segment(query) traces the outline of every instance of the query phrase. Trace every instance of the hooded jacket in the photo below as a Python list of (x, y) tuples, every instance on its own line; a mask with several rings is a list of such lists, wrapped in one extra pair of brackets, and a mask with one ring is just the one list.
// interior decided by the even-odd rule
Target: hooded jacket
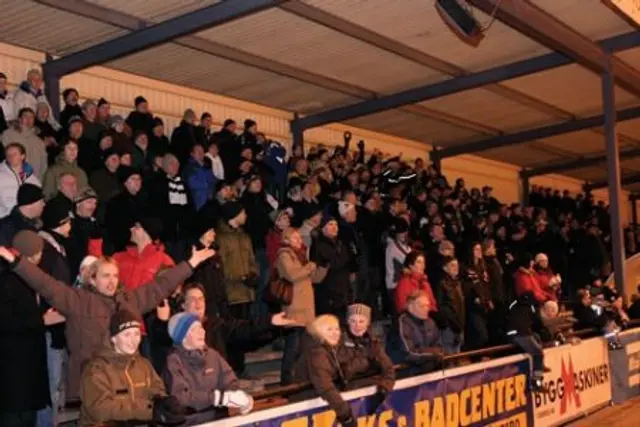
[[(25, 80), (20, 83), (13, 96), (14, 110), (16, 117), (22, 108), (31, 108), (35, 113), (37, 110), (37, 103), (46, 103), (49, 107), (50, 112), (51, 108), (45, 95), (42, 89), (36, 91), (30, 86), (29, 82)], [(52, 115), (49, 115), (48, 120), (54, 128), (59, 129), (60, 125)]]
[(406, 309), (406, 302), (409, 295), (416, 291), (423, 291), (427, 293), (430, 305), (430, 311), (438, 311), (437, 303), (432, 290), (431, 286), (428, 281), (426, 274), (422, 273), (413, 273), (409, 270), (405, 269), (403, 274), (397, 284), (395, 291), (395, 300), (396, 312), (399, 313)]
[(35, 127), (28, 129), (21, 126), (13, 126), (4, 131), (0, 137), (4, 147), (12, 143), (19, 143), (25, 147), (27, 162), (33, 167), (35, 174), (40, 181), (43, 181), (48, 165), (48, 160), (46, 148), (42, 139), (37, 136)]
[(17, 194), (21, 184), (28, 183), (41, 187), (40, 181), (35, 174), (32, 166), (27, 163), (24, 163), (23, 168), (24, 173), (22, 177), (15, 173), (6, 161), (0, 163), (0, 218), (6, 217), (17, 204)]
[(530, 292), (538, 303), (542, 303), (555, 298), (552, 294), (543, 289), (538, 280), (536, 274), (532, 269), (531, 271), (523, 268), (519, 268), (514, 275), (515, 286), (515, 293), (518, 298)]
[(157, 396), (166, 396), (165, 386), (148, 360), (138, 354), (132, 355), (122, 355), (115, 352), (111, 347), (101, 351), (90, 360), (83, 371), (81, 382), (81, 406), (79, 427), (102, 425), (107, 422), (130, 421), (148, 421), (152, 419), (153, 411), (153, 398)]
[(67, 397), (71, 400), (78, 397), (80, 382), (80, 372), (83, 365), (92, 355), (96, 351), (109, 344), (109, 324), (111, 316), (120, 308), (142, 315), (154, 309), (174, 291), (176, 287), (193, 273), (189, 263), (184, 262), (165, 272), (153, 281), (132, 291), (119, 291), (112, 297), (100, 293), (92, 287), (84, 288), (72, 288), (44, 273), (41, 269), (22, 258), (13, 270), (35, 291), (66, 318), (66, 337), (70, 355), (66, 389)]
[(219, 221), (216, 229), (217, 233), (217, 242), (220, 248), (218, 251), (224, 266), (225, 285), (228, 299), (230, 304), (244, 303), (253, 301), (255, 297), (254, 290), (247, 286), (243, 281), (248, 277), (256, 277), (258, 273), (258, 269), (253, 250), (251, 240), (247, 233), (241, 228), (234, 229), (224, 221)]
[(176, 397), (183, 406), (192, 408), (196, 411), (201, 411), (213, 406), (213, 394), (215, 390), (225, 391), (239, 388), (238, 379), (229, 365), (218, 352), (210, 348), (206, 348), (202, 350), (187, 350), (181, 346), (176, 346), (167, 358), (167, 363), (163, 375), (169, 394)]
[(86, 173), (78, 166), (77, 161), (69, 162), (64, 158), (64, 152), (61, 152), (56, 159), (56, 163), (47, 170), (43, 183), (43, 193), (46, 199), (48, 200), (54, 197), (58, 192), (58, 183), (60, 176), (67, 173), (72, 174), (76, 177), (78, 191), (88, 186), (88, 179)]

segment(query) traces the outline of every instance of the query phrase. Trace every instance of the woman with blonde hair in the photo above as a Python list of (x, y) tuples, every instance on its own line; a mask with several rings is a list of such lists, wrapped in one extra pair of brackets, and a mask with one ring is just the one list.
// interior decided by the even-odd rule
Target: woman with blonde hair
[[(283, 307), (287, 318), (294, 320), (302, 326), (308, 325), (315, 317), (315, 306), (312, 276), (316, 270), (316, 264), (308, 260), (307, 251), (302, 241), (302, 237), (297, 229), (290, 227), (282, 231), (281, 246), (276, 255), (276, 272), (280, 278), (292, 286), (292, 295), (291, 302)], [(302, 334), (302, 327), (289, 329), (285, 338), (285, 347), (282, 361), (281, 380), (283, 384), (291, 384), (293, 364), (298, 357), (300, 346), (300, 338)]]

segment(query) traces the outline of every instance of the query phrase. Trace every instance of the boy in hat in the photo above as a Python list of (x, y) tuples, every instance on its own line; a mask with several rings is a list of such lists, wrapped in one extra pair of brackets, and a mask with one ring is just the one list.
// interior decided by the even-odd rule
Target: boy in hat
[(169, 335), (174, 343), (174, 349), (167, 359), (167, 364), (163, 376), (170, 394), (176, 397), (183, 406), (192, 408), (196, 411), (201, 411), (212, 407), (217, 408), (222, 407), (238, 409), (241, 414), (247, 414), (253, 407), (253, 398), (245, 392), (238, 389), (238, 381), (232, 369), (217, 351), (207, 347), (205, 339), (205, 331), (197, 315), (184, 312), (172, 316), (168, 324)]
[(80, 426), (91, 426), (104, 423), (123, 421), (153, 421), (163, 424), (178, 424), (184, 422), (184, 412), (176, 398), (167, 395), (163, 382), (155, 372), (150, 362), (138, 354), (138, 349), (141, 338), (140, 319), (134, 314), (125, 310), (115, 312), (109, 324), (110, 346), (104, 349), (91, 359), (85, 368), (82, 376)]
[(6, 246), (10, 245), (14, 236), (18, 231), (27, 229), (28, 230), (37, 231), (41, 226), (41, 216), (45, 205), (43, 192), (39, 186), (29, 183), (25, 183), (19, 187), (17, 195), (17, 203), (9, 215), (0, 220), (0, 245)]

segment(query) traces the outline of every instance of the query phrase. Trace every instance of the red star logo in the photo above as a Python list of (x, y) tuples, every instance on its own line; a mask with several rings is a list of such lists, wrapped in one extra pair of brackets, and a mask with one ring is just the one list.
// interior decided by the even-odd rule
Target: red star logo
[(568, 358), (568, 368), (565, 364), (564, 358), (561, 359), (561, 376), (564, 386), (564, 394), (561, 400), (560, 411), (561, 416), (566, 412), (572, 401), (574, 401), (577, 408), (581, 407), (580, 397), (578, 392), (575, 387), (575, 379), (573, 366), (571, 357)]

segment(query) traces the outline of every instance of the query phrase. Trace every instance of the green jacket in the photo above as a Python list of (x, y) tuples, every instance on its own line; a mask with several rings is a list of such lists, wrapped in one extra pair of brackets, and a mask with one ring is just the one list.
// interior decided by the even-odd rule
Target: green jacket
[(76, 161), (70, 163), (65, 160), (64, 153), (60, 153), (56, 159), (56, 163), (47, 169), (43, 183), (43, 193), (46, 199), (48, 200), (56, 196), (58, 191), (58, 181), (61, 175), (65, 173), (73, 174), (77, 180), (77, 188), (80, 190), (88, 186), (88, 179), (86, 173), (78, 166)]
[(225, 283), (228, 299), (230, 304), (237, 304), (251, 302), (255, 299), (255, 293), (253, 289), (245, 285), (245, 279), (250, 276), (256, 276), (258, 273), (258, 269), (254, 254), (250, 237), (242, 228), (235, 229), (230, 226), (224, 221), (219, 221), (217, 228), (217, 242), (220, 248), (218, 252), (221, 258), (224, 272)]

